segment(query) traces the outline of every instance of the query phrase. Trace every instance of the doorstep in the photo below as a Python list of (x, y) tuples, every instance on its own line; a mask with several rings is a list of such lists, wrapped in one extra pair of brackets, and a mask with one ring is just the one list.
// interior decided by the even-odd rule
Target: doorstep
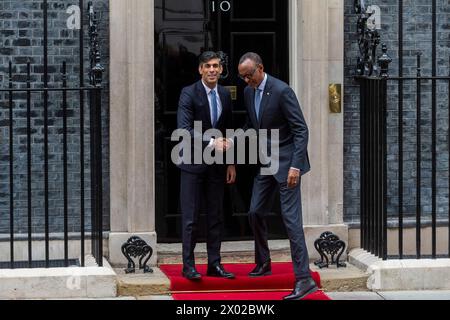
[[(142, 270), (136, 269), (136, 274), (124, 274), (125, 265), (120, 268), (118, 267), (114, 268), (118, 278), (118, 296), (131, 296), (139, 298), (148, 297), (166, 297), (170, 300), (170, 281), (158, 267), (152, 267), (153, 273), (142, 274)], [(337, 268), (333, 265), (321, 269), (311, 263), (310, 268), (314, 271), (319, 272), (321, 277), (322, 289), (328, 292), (367, 291), (367, 284), (368, 274), (348, 263), (346, 267)], [(238, 241), (236, 242), (223, 242), (221, 247), (222, 263), (226, 264), (231, 263), (254, 263), (254, 245), (253, 241)], [(175, 243), (173, 244), (157, 244), (158, 260), (158, 265), (163, 264), (178, 264), (182, 263), (181, 252), (181, 243)], [(271, 252), (271, 258), (273, 262), (287, 262), (291, 261), (290, 248), (288, 240), (270, 240), (269, 245)], [(200, 243), (196, 246), (195, 255), (197, 264), (202, 264), (207, 263), (206, 247), (205, 243)]]

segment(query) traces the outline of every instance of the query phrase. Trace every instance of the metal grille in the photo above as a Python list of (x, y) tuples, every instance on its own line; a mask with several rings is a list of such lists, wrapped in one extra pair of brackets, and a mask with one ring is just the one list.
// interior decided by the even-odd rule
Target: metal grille
[[(376, 49), (382, 38), (378, 31), (368, 28), (367, 21), (372, 14), (365, 9), (364, 1), (355, 1), (356, 12), (360, 14), (358, 22), (359, 43), (361, 54), (358, 63), (356, 78), (360, 85), (361, 180), (361, 246), (366, 250), (384, 259), (393, 258), (406, 258), (404, 232), (406, 218), (415, 226), (415, 258), (438, 258), (444, 255), (437, 252), (437, 237), (438, 217), (437, 213), (438, 149), (438, 137), (442, 138), (439, 144), (449, 156), (446, 170), (450, 173), (450, 131), (438, 132), (438, 120), (446, 123), (446, 127), (450, 129), (450, 75), (438, 75), (438, 58), (450, 63), (450, 57), (437, 57), (437, 2), (433, 0), (431, 4), (432, 33), (431, 42), (431, 74), (423, 76), (422, 55), (421, 51), (416, 54), (417, 66), (415, 75), (405, 77), (403, 65), (403, 1), (399, 0), (399, 33), (398, 38), (399, 46), (398, 57), (399, 65), (398, 76), (392, 78), (388, 73), (388, 65), (392, 61), (387, 53), (387, 48), (383, 44), (383, 55), (376, 57)], [(398, 152), (393, 159), (397, 160), (398, 175), (395, 189), (388, 182), (387, 167), (388, 163), (388, 130), (396, 131)], [(398, 254), (389, 254), (388, 223), (396, 223), (398, 227)], [(405, 203), (405, 196), (404, 188), (405, 176), (415, 178), (415, 204)], [(431, 226), (431, 254), (423, 254), (423, 226)], [(396, 199), (398, 199), (397, 212), (388, 216), (387, 208), (388, 190), (394, 190)], [(426, 188), (430, 190), (431, 204), (429, 222), (425, 221), (423, 201)], [(396, 110), (389, 110), (398, 115), (396, 128), (387, 125), (389, 118), (387, 107), (396, 104)], [(441, 215), (441, 225), (450, 231), (450, 200), (446, 204), (447, 215)], [(404, 149), (415, 147), (415, 166), (411, 168), (411, 159), (404, 159)], [(431, 125), (426, 132), (423, 123), (424, 117), (430, 117)], [(415, 123), (407, 122), (405, 115), (407, 111), (414, 115)], [(450, 198), (450, 177), (448, 175), (446, 187), (447, 199)], [(448, 251), (445, 256), (450, 257), (450, 232), (448, 242)], [(424, 158), (431, 164), (429, 168), (424, 168)], [(445, 107), (447, 112), (438, 112), (438, 106)], [(429, 172), (429, 178), (425, 179), (425, 169)], [(405, 212), (405, 205), (414, 210)], [(425, 143), (425, 139), (431, 140), (430, 144)], [(411, 141), (413, 131), (415, 141)], [(415, 172), (415, 176), (407, 170)], [(404, 109), (408, 103), (409, 109)]]
[[(79, 230), (80, 244), (80, 265), (85, 266), (85, 239), (90, 236), (92, 253), (99, 266), (102, 266), (102, 158), (101, 111), (102, 79), (103, 68), (100, 63), (97, 19), (92, 2), (88, 3), (86, 12), (88, 16), (90, 54), (89, 85), (85, 85), (83, 12), (85, 7), (83, 0), (79, 0), (81, 15), (79, 38), (80, 57), (79, 64), (79, 84), (68, 86), (67, 62), (63, 61), (60, 66), (60, 82), (49, 87), (49, 57), (48, 42), (49, 28), (48, 0), (42, 0), (43, 29), (43, 54), (42, 83), (38, 83), (31, 75), (32, 65), (29, 60), (26, 64), (25, 86), (21, 83), (15, 83), (15, 70), (23, 70), (22, 66), (16, 66), (10, 61), (7, 68), (8, 88), (0, 88), (1, 105), (7, 110), (8, 117), (6, 129), (9, 133), (9, 140), (0, 142), (3, 150), (8, 150), (9, 168), (7, 178), (10, 193), (1, 195), (1, 201), (9, 204), (9, 262), (0, 262), (0, 268), (41, 267), (69, 266), (75, 264), (74, 260), (69, 259), (69, 233), (75, 229)], [(61, 142), (62, 147), (61, 172), (61, 184), (57, 186), (63, 195), (63, 257), (49, 257), (52, 251), (50, 239), (50, 212), (55, 209), (52, 205), (52, 195), (49, 189), (49, 184), (54, 182), (49, 180), (49, 162), (54, 155), (49, 148), (49, 128), (54, 129), (56, 121), (62, 122), (61, 127), (53, 131), (52, 136)], [(69, 143), (68, 138), (78, 135), (80, 141), (78, 150), (80, 165), (79, 179), (80, 191), (78, 214), (80, 223), (78, 227), (70, 225), (69, 214), (68, 153)], [(21, 238), (23, 234), (16, 234), (15, 217), (18, 213), (14, 195), (24, 191), (27, 195), (26, 213), (27, 217), (26, 236), (28, 244), (27, 249), (28, 261), (15, 261), (15, 246), (16, 238)], [(32, 203), (37, 196), (33, 187), (36, 183), (32, 169), (34, 158), (43, 158), (43, 195), (39, 195), (42, 203), (43, 221), (33, 221)], [(24, 100), (26, 107), (25, 149), (21, 153), (26, 154), (26, 158), (22, 159), (16, 155), (15, 136), (18, 132), (15, 116)], [(33, 241), (38, 236), (32, 231), (36, 223), (44, 226), (43, 235), (45, 246), (45, 260), (36, 262), (33, 258)], [(78, 133), (68, 126), (68, 120), (73, 120), (69, 113), (69, 104), (79, 116)], [(26, 161), (26, 177), (17, 184), (15, 172), (18, 165)], [(85, 201), (90, 201), (91, 232), (87, 233), (85, 229)], [(43, 132), (42, 150), (36, 152), (33, 144), (35, 132)], [(88, 136), (90, 148), (89, 155), (85, 150), (85, 113), (89, 114), (89, 132)], [(90, 194), (85, 193), (85, 163), (89, 163), (90, 179)], [(49, 108), (55, 101), (61, 101), (61, 105), (53, 108), (58, 108), (53, 119), (49, 117)], [(40, 118), (35, 114), (36, 104), (38, 105)]]

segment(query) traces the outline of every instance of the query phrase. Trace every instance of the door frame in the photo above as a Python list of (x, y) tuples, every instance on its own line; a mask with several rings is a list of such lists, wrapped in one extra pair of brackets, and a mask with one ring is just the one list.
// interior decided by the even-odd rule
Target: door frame
[[(243, 9), (236, 0), (231, 14), (211, 12), (211, 7), (200, 5), (202, 1), (190, 2), (185, 9), (190, 11), (188, 15), (164, 16), (164, 8), (169, 1), (155, 0), (155, 32), (158, 36), (155, 40), (155, 79), (161, 81), (160, 89), (155, 92), (155, 101), (159, 100), (160, 106), (156, 105), (154, 111), (155, 123), (165, 128), (160, 132), (156, 126), (157, 140), (155, 155), (157, 159), (155, 183), (161, 187), (156, 190), (156, 200), (155, 227), (158, 231), (158, 240), (164, 242), (179, 242), (181, 238), (181, 215), (177, 197), (179, 185), (179, 171), (170, 161), (170, 150), (175, 143), (170, 142), (170, 136), (176, 125), (176, 98), (182, 87), (192, 83), (196, 77), (193, 73), (196, 69), (193, 52), (197, 55), (201, 47), (212, 46), (229, 54), (230, 77), (220, 82), (224, 86), (236, 86), (238, 94), (234, 112), (235, 126), (245, 123), (242, 90), (245, 84), (236, 78), (236, 64), (239, 60), (238, 54), (248, 51), (260, 50), (270, 60), (265, 62), (265, 67), (272, 75), (272, 71), (284, 81), (290, 83), (291, 68), (290, 64), (289, 22), (291, 14), (291, 6), (288, 0), (277, 1), (271, 0), (264, 2), (265, 19), (255, 19), (261, 15), (248, 13), (243, 16), (235, 10)], [(242, 167), (237, 169), (240, 176), (234, 188), (225, 188), (223, 241), (252, 240), (252, 233), (247, 221), (247, 213), (250, 200), (253, 168)], [(287, 239), (285, 227), (279, 218), (280, 210), (276, 200), (267, 218), (268, 223), (273, 225), (269, 232), (271, 239)], [(197, 39), (193, 42), (190, 51), (189, 67), (183, 68), (184, 72), (177, 75), (178, 70), (170, 68), (183, 56), (181, 52), (169, 54), (172, 49), (182, 45), (190, 48), (188, 40), (183, 39), (187, 35), (191, 35)], [(205, 216), (201, 214), (199, 220), (200, 228), (198, 241), (204, 241), (204, 230)], [(253, 42), (252, 37), (265, 39), (268, 43), (261, 45), (264, 40)], [(190, 22), (188, 26), (184, 23), (188, 18)], [(247, 39), (253, 43), (249, 46)], [(170, 1), (175, 7), (176, 2)], [(195, 10), (196, 14), (191, 15)]]
[[(121, 263), (122, 257), (118, 243), (129, 235), (142, 233), (148, 236), (151, 245), (156, 247), (155, 213), (154, 110), (154, 0), (110, 0), (110, 141), (111, 145), (110, 162), (110, 188), (111, 228), (109, 245), (110, 261), (112, 256), (117, 257)], [(305, 178), (303, 200), (305, 226), (327, 226), (334, 225), (343, 226), (342, 201), (343, 195), (341, 161), (337, 165), (335, 160), (336, 156), (342, 157), (341, 132), (343, 128), (342, 114), (333, 117), (328, 115), (327, 97), (328, 87), (322, 85), (331, 80), (343, 82), (343, 59), (340, 50), (334, 50), (333, 67), (336, 71), (327, 72), (330, 61), (328, 57), (329, 40), (335, 47), (343, 45), (343, 5), (341, 1), (331, 3), (319, 1), (289, 0), (289, 43), (291, 72), (290, 77), (291, 86), (304, 102), (305, 117), (310, 126), (311, 138), (322, 139), (311, 147), (310, 154), (317, 169)], [(305, 77), (304, 73), (311, 65), (322, 70), (312, 76)], [(328, 159), (327, 147), (331, 143), (335, 146), (336, 152), (334, 159)], [(323, 13), (323, 19), (318, 26), (312, 19), (311, 13)], [(334, 128), (330, 139), (328, 129), (331, 120)], [(311, 57), (311, 51), (319, 51), (321, 56), (314, 56), (314, 62)], [(333, 194), (333, 198), (328, 199), (329, 191)], [(319, 37), (320, 41), (313, 41), (313, 37)], [(151, 260), (156, 262), (156, 253)], [(329, 29), (329, 22), (334, 28)], [(330, 12), (335, 16), (329, 17)], [(319, 79), (321, 84), (317, 86)]]
[[(110, 0), (110, 55), (111, 59), (110, 86), (110, 139), (111, 143), (110, 164), (111, 175), (110, 180), (111, 222), (110, 245), (115, 234), (120, 234), (120, 239), (125, 239), (127, 234), (138, 233), (150, 234), (150, 242), (155, 242), (156, 235), (155, 224), (155, 170), (154, 151), (155, 143), (154, 82), (154, 0)], [(297, 71), (289, 73), (290, 83), (296, 93), (299, 93), (301, 51), (298, 50), (299, 37), (302, 33), (300, 29), (303, 25), (298, 23), (298, 1), (289, 1), (289, 35), (288, 39), (290, 69)], [(147, 128), (137, 128), (132, 126), (133, 120), (138, 118), (143, 110), (147, 110), (145, 118), (152, 121), (146, 123), (138, 121)], [(149, 192), (144, 203), (138, 203), (138, 199), (132, 195), (134, 191), (143, 189)], [(133, 161), (137, 155), (130, 153), (138, 153), (151, 151), (151, 155), (138, 156), (148, 161)], [(145, 102), (146, 106), (135, 107), (137, 101)], [(146, 85), (150, 90), (146, 91), (138, 90)], [(138, 20), (145, 23), (146, 29), (139, 25)], [(145, 72), (141, 72), (138, 66), (145, 66)], [(146, 132), (145, 137), (140, 135), (135, 131)], [(148, 177), (151, 181), (144, 182), (142, 177)], [(140, 172), (141, 178), (136, 179), (136, 173)], [(141, 150), (136, 145), (146, 145)], [(140, 83), (139, 87), (133, 86), (132, 83)], [(145, 182), (145, 188), (141, 187)]]
[(302, 60), (301, 53), (298, 49), (298, 43), (301, 43), (298, 38), (302, 33), (297, 28), (302, 26), (299, 26), (298, 21), (298, 1), (288, 1), (289, 19), (288, 30), (289, 34), (288, 38), (289, 54), (289, 63), (290, 69), (294, 71), (289, 72), (289, 83), (298, 97), (299, 92), (297, 88), (301, 88), (299, 84), (300, 80), (299, 74), (301, 74), (301, 65), (297, 62)]

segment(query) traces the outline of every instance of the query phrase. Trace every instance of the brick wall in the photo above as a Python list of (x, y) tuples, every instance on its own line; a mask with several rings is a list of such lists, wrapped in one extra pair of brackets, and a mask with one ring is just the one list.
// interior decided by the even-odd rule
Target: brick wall
[[(353, 11), (353, 0), (345, 0), (345, 84), (344, 141), (344, 218), (347, 223), (359, 223), (359, 173), (359, 88), (353, 77), (358, 55), (356, 28), (357, 15)], [(431, 75), (431, 49), (432, 13), (431, 0), (404, 0), (403, 74), (415, 76), (416, 72), (416, 52), (422, 52), (422, 75)], [(403, 210), (407, 216), (415, 214), (416, 192), (416, 100), (414, 83), (405, 83), (404, 89), (403, 134), (404, 148), (403, 152), (404, 164), (403, 186), (404, 204)], [(438, 216), (446, 216), (448, 209), (448, 88), (439, 84), (437, 98), (437, 206)], [(398, 210), (398, 87), (390, 84), (389, 89), (388, 118), (388, 214), (392, 217), (397, 216)], [(431, 209), (431, 86), (428, 82), (422, 88), (422, 141), (421, 148), (422, 152), (421, 167), (422, 182), (421, 197), (423, 216), (429, 217)], [(390, 68), (390, 75), (398, 75), (398, 0), (371, 0), (366, 2), (367, 5), (378, 5), (381, 9), (381, 19), (382, 25), (381, 42), (388, 45), (388, 54), (393, 58)], [(448, 75), (448, 58), (450, 54), (450, 0), (437, 0), (437, 37), (438, 75)]]
[[(14, 81), (23, 84), (25, 80), (25, 64), (28, 59), (33, 63), (32, 74), (33, 85), (38, 86), (42, 85), (42, 0), (1, 0), (0, 5), (0, 84), (3, 88), (8, 84), (7, 64), (10, 60), (15, 64)], [(344, 220), (350, 223), (359, 221), (359, 88), (352, 78), (358, 54), (356, 30), (356, 16), (353, 12), (353, 0), (345, 0), (345, 58), (344, 137)], [(66, 10), (70, 5), (78, 4), (78, 0), (49, 0), (49, 58), (50, 86), (60, 82), (60, 65), (63, 60), (68, 62), (69, 86), (78, 84), (78, 62), (79, 56), (78, 33), (67, 29), (66, 24), (67, 15)], [(423, 54), (423, 75), (431, 75), (431, 0), (404, 0), (404, 75), (415, 75), (415, 53), (420, 50)], [(50, 150), (49, 172), (51, 231), (62, 231), (62, 161), (60, 96), (55, 95), (50, 99), (49, 112), (49, 134)], [(14, 150), (16, 163), (15, 168), (14, 200), (16, 209), (15, 218), (16, 231), (24, 232), (26, 228), (27, 197), (26, 190), (26, 106), (23, 95), (16, 98), (14, 109)], [(105, 228), (109, 227), (109, 140), (108, 64), (109, 60), (108, 21), (109, 0), (96, 0), (95, 6), (100, 18), (100, 32), (102, 63), (106, 67), (103, 98), (104, 214)], [(404, 123), (405, 127), (404, 142), (404, 212), (414, 212), (415, 196), (415, 101), (413, 86), (405, 86)], [(42, 99), (33, 95), (32, 115), (33, 131), (33, 151), (36, 155), (33, 159), (33, 224), (35, 232), (42, 232), (43, 202), (43, 169)], [(79, 115), (78, 98), (69, 96), (69, 201), (69, 209), (73, 230), (77, 230), (79, 211), (79, 139), (78, 135)], [(0, 104), (0, 233), (9, 232), (9, 117), (7, 95), (3, 95)], [(448, 173), (448, 156), (447, 149), (448, 117), (445, 103), (448, 93), (445, 88), (439, 87), (438, 95), (438, 212), (444, 214), (448, 205), (447, 177)], [(388, 163), (389, 182), (388, 213), (395, 215), (398, 204), (397, 192), (398, 148), (396, 88), (392, 86), (388, 111)], [(379, 5), (382, 12), (382, 41), (388, 45), (390, 55), (393, 59), (390, 69), (392, 76), (398, 73), (398, 13), (397, 0), (373, 0), (366, 3)], [(450, 0), (438, 0), (438, 74), (448, 74), (448, 57), (450, 53)], [(423, 212), (428, 215), (431, 210), (430, 188), (431, 172), (431, 155), (425, 152), (422, 160), (423, 187), (422, 192)], [(424, 132), (422, 148), (424, 152), (430, 150), (430, 113), (429, 109), (430, 89), (425, 87), (422, 131)], [(86, 162), (86, 194), (89, 198), (89, 162)], [(86, 143), (86, 156), (90, 152)], [(85, 206), (89, 210), (89, 200)]]
[[(12, 60), (14, 87), (24, 87), (26, 79), (26, 61), (32, 62), (32, 87), (43, 87), (43, 13), (41, 0), (0, 0), (0, 86), (4, 88), (8, 86), (8, 63)], [(48, 0), (48, 57), (49, 87), (61, 87), (61, 63), (67, 61), (68, 86), (79, 86), (79, 59), (80, 55), (78, 30), (68, 30), (66, 22), (70, 14), (65, 12), (70, 5), (78, 5), (78, 0)], [(63, 231), (63, 185), (62, 93), (50, 93), (49, 98), (48, 114), (49, 120), (48, 140), (49, 144), (49, 198), (50, 232), (59, 232)], [(14, 208), (14, 216), (15, 232), (27, 232), (27, 143), (26, 94), (15, 94), (14, 99)], [(69, 231), (78, 231), (80, 226), (80, 160), (79, 156), (80, 144), (80, 110), (78, 93), (69, 93), (68, 98), (68, 185)], [(43, 100), (41, 94), (33, 94), (31, 109), (32, 143), (32, 210), (33, 232), (43, 232), (44, 202), (44, 175)], [(104, 212), (104, 228), (109, 229), (109, 104), (108, 83), (109, 25), (109, 0), (98, 0), (94, 2), (100, 21), (100, 48), (102, 56), (102, 63), (105, 67), (102, 111), (103, 127)], [(9, 123), (8, 94), (2, 94), (0, 103), (0, 233), (9, 233), (9, 185)], [(85, 145), (86, 159), (85, 163), (86, 227), (90, 230), (89, 133), (89, 114), (87, 104), (85, 110)], [(85, 17), (85, 82), (88, 83), (87, 72), (89, 64), (88, 54), (87, 15), (84, 11)], [(86, 10), (88, 1), (84, 1)]]

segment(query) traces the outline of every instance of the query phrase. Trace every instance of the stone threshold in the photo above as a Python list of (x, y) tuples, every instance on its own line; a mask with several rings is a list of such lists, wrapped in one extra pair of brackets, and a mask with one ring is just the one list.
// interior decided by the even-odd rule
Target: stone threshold
[[(228, 241), (221, 244), (221, 251), (222, 263), (254, 263), (254, 241)], [(182, 243), (175, 243), (167, 244), (157, 243), (158, 261), (158, 265), (163, 264), (175, 264), (182, 263)], [(271, 260), (280, 262), (291, 261), (289, 240), (269, 240), (269, 246), (271, 253)], [(198, 243), (196, 246), (195, 253), (196, 263), (199, 264), (207, 263), (207, 258), (206, 243)]]

